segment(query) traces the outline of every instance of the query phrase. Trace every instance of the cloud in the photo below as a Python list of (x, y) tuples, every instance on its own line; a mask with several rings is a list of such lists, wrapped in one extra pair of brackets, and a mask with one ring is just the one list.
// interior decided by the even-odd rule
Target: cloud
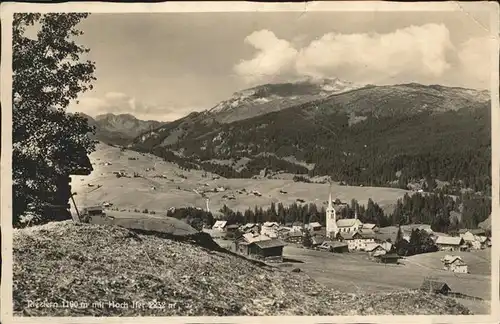
[(289, 68), (296, 57), (298, 52), (288, 41), (279, 39), (276, 36), (273, 32), (266, 30), (262, 30), (253, 33), (245, 38), (245, 42), (255, 47), (258, 51), (254, 58), (245, 61), (245, 60), (236, 65), (234, 69), (236, 73), (244, 77), (247, 81), (251, 82), (262, 78), (276, 75), (285, 72), (284, 69)]
[(271, 31), (263, 30), (253, 33), (246, 38), (245, 42), (255, 47), (257, 51), (252, 59), (240, 62), (234, 68), (235, 72), (249, 81), (262, 81), (279, 73), (287, 73), (292, 76), (329, 77), (340, 77), (359, 82), (388, 79), (398, 76), (436, 78), (441, 76), (452, 67), (447, 60), (447, 54), (449, 50), (453, 50), (449, 32), (446, 26), (442, 24), (427, 24), (419, 26), (411, 26), (383, 34), (373, 33), (344, 34), (338, 33), (328, 33), (300, 48), (295, 48), (290, 41), (277, 38)]
[(83, 97), (78, 102), (73, 102), (68, 108), (68, 112), (81, 112), (94, 117), (101, 114), (111, 113), (116, 114), (131, 114), (140, 119), (150, 119), (162, 121), (168, 121), (177, 119), (193, 111), (193, 107), (185, 107), (173, 108), (165, 107), (154, 104), (148, 104), (126, 94), (118, 92), (108, 92), (102, 97)]
[(325, 35), (318, 40), (311, 42), (309, 46), (301, 50), (296, 61), (296, 69), (299, 74), (327, 77), (333, 75), (339, 70), (351, 70), (360, 71), (367, 76), (380, 75), (399, 75), (404, 74), (437, 77), (441, 76), (450, 66), (446, 59), (446, 51), (452, 47), (448, 30), (444, 25), (429, 24), (421, 26), (412, 26), (397, 30), (391, 33), (383, 34), (342, 34), (330, 33)]
[(491, 72), (491, 51), (492, 39), (487, 37), (478, 37), (476, 38), (472, 38), (461, 44), (457, 55), (459, 60), (463, 76), (464, 75), (472, 82), (476, 83), (478, 88), (489, 88)]

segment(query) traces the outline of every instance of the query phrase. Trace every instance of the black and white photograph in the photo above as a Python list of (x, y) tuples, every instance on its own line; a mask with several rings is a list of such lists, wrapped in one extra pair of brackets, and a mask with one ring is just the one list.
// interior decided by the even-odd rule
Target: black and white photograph
[(54, 321), (67, 317), (92, 319), (154, 317), (198, 319), (217, 317), (280, 320), (280, 316), (363, 321), (380, 322), (379, 315), (428, 315), (441, 322), (473, 321), (498, 322), (499, 260), (497, 246), (499, 197), (497, 146), (498, 109), (499, 7), (497, 2), (456, 3), (348, 3), (270, 4), (246, 2), (179, 3), (161, 4), (2, 4), (2, 322), (9, 323), (21, 317)]

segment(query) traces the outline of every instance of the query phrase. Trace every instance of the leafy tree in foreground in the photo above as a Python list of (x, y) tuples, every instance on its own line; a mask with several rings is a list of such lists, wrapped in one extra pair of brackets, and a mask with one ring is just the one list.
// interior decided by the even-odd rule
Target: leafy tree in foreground
[[(13, 110), (13, 134), (13, 225), (18, 226), (24, 222), (37, 223), (47, 221), (50, 216), (43, 213), (43, 207), (54, 200), (57, 195), (58, 181), (70, 172), (75, 156), (88, 154), (94, 150), (94, 142), (86, 135), (94, 130), (83, 116), (65, 114), (65, 108), (81, 93), (92, 88), (91, 82), (95, 79), (93, 75), (95, 64), (90, 61), (80, 62), (80, 57), (90, 50), (75, 43), (73, 38), (83, 33), (74, 27), (89, 15), (85, 13), (56, 13), (42, 14), (20, 13), (13, 16)], [(36, 35), (29, 35), (26, 29), (37, 30)]]

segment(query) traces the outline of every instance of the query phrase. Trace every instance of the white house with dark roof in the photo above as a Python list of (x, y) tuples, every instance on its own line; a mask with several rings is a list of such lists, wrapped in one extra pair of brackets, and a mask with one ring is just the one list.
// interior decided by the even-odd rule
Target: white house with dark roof
[(441, 261), (443, 262), (444, 266), (444, 270), (445, 270), (458, 273), (468, 273), (468, 267), (467, 265), (460, 256), (446, 255)]

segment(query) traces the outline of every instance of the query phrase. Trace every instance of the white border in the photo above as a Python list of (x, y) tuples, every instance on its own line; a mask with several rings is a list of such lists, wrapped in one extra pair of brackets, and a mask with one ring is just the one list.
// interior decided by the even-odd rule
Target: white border
[[(498, 220), (500, 209), (499, 187), (500, 163), (498, 157), (499, 135), (498, 125), (499, 117), (499, 44), (498, 40), (499, 22), (499, 6), (497, 2), (429, 2), (401, 3), (368, 1), (352, 2), (276, 3), (261, 3), (221, 1), (217, 2), (177, 2), (155, 3), (102, 3), (86, 2), (53, 4), (1, 3), (2, 37), (1, 85), (2, 118), (1, 182), (2, 232), (2, 253), (1, 318), (3, 323), (52, 323), (57, 322), (68, 323), (96, 323), (100, 322), (113, 323), (135, 322), (146, 323), (170, 322), (175, 323), (249, 323), (286, 322), (287, 324), (322, 323), (334, 321), (338, 323), (366, 322), (383, 323), (498, 323), (500, 318), (499, 301), (499, 293), (500, 247), (496, 238), (500, 235), (500, 224)], [(66, 317), (44, 317), (12, 318), (12, 239), (11, 210), (12, 206), (11, 151), (12, 111), (6, 107), (11, 107), (12, 80), (11, 55), (12, 38), (11, 31), (13, 12), (81, 12), (104, 13), (137, 13), (160, 12), (164, 13), (199, 12), (280, 12), (278, 11), (301, 12), (338, 11), (383, 11), (387, 12), (410, 11), (448, 11), (462, 11), (473, 19), (473, 11), (491, 11), (491, 23), (492, 71), (491, 78), (492, 118), (492, 186), (493, 200), (492, 231), (494, 237), (492, 251), (492, 314), (476, 316), (353, 316), (347, 317), (335, 316), (331, 317), (317, 316), (302, 317), (296, 316), (266, 317), (143, 317), (118, 318)]]

